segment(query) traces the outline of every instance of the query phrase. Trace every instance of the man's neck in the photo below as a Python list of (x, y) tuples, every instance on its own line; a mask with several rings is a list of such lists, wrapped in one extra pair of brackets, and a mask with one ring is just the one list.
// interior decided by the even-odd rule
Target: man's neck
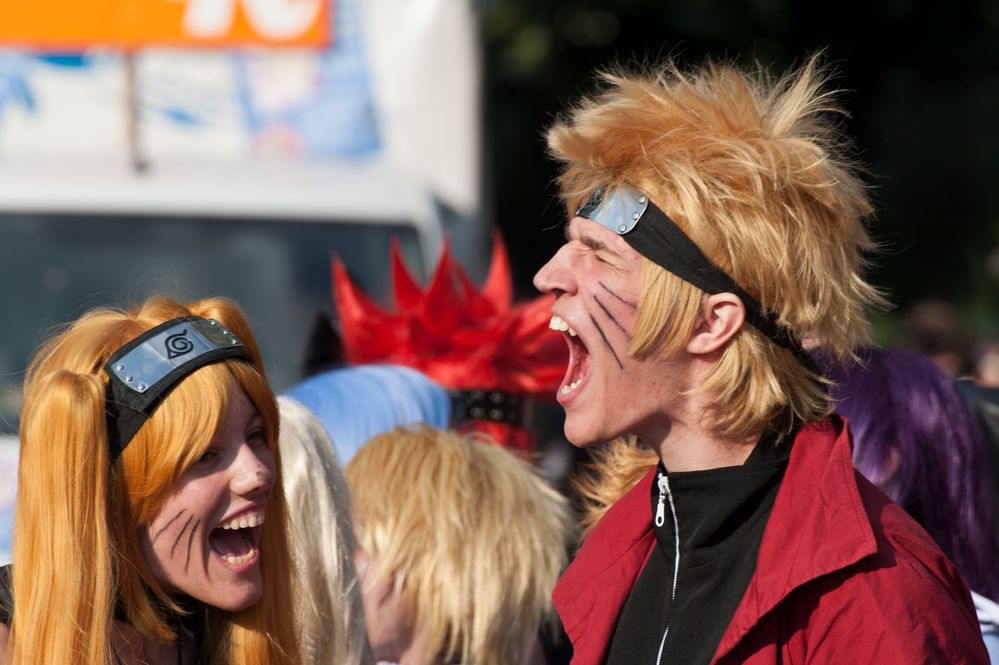
[(701, 434), (692, 433), (688, 436), (680, 437), (671, 436), (654, 448), (666, 468), (672, 472), (697, 471), (744, 464), (759, 440), (758, 435), (741, 441), (726, 440)]
[(649, 423), (644, 432), (636, 432), (648, 446), (657, 453), (666, 468), (671, 472), (697, 471), (743, 464), (752, 452), (763, 432), (754, 433), (742, 439), (725, 438), (701, 426), (702, 416), (708, 406), (705, 399), (694, 399), (680, 401), (683, 406), (674, 413), (665, 416), (657, 423)]

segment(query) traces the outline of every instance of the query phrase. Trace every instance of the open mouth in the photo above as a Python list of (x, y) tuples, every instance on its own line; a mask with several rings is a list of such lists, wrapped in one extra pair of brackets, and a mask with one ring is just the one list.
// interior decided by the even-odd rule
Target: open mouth
[(246, 512), (223, 522), (210, 532), (209, 537), (210, 548), (226, 563), (236, 568), (247, 567), (258, 558), (261, 527), (264, 521), (264, 511), (259, 509), (250, 512)]
[(591, 358), (586, 346), (575, 330), (561, 317), (553, 315), (550, 321), (549, 327), (554, 330), (562, 332), (569, 348), (570, 356), (566, 373), (558, 392), (558, 399), (562, 402), (580, 388), (588, 375)]

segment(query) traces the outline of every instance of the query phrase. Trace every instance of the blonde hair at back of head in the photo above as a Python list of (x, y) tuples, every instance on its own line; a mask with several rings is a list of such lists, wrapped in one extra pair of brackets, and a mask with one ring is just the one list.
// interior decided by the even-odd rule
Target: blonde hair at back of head
[[(8, 653), (14, 665), (105, 665), (113, 660), (114, 615), (119, 608), (140, 635), (168, 640), (176, 636), (154, 606), (150, 593), (164, 606), (178, 609), (149, 572), (135, 531), (155, 515), (181, 475), (207, 449), (224, 420), (234, 384), (243, 389), (260, 413), (278, 466), (276, 401), (267, 383), (259, 350), (241, 311), (226, 299), (207, 299), (184, 305), (165, 297), (156, 297), (128, 312), (110, 309), (91, 310), (43, 345), (30, 363), (26, 377), (13, 552), (14, 609)], [(254, 362), (229, 360), (204, 366), (183, 379), (167, 396), (114, 463), (109, 459), (104, 400), (107, 379), (102, 368), (110, 356), (127, 342), (164, 321), (191, 314), (216, 319), (240, 337)], [(236, 614), (206, 607), (207, 662), (213, 665), (294, 663), (298, 661), (289, 593), (281, 581), (290, 564), (285, 531), (286, 513), (281, 487), (275, 487), (268, 502), (268, 518), (262, 531), (261, 568), (265, 591), (260, 602)]]
[(581, 544), (609, 509), (625, 494), (639, 483), (641, 479), (655, 467), (659, 459), (657, 454), (634, 436), (624, 436), (598, 447), (587, 449), (592, 459), (571, 477), (571, 485), (579, 499), (580, 507), (578, 518), (578, 538)]
[[(863, 223), (873, 210), (836, 125), (833, 94), (825, 90), (828, 77), (813, 56), (797, 71), (777, 80), (761, 71), (745, 73), (730, 65), (712, 63), (686, 74), (670, 63), (656, 70), (602, 73), (603, 91), (581, 103), (548, 131), (549, 150), (564, 166), (559, 182), (567, 209), (574, 212), (600, 186), (627, 184), (643, 191), (699, 246), (708, 257), (802, 340), (818, 340), (840, 359), (869, 338), (866, 307), (885, 304), (882, 296), (862, 278), (866, 253), (874, 248)], [(794, 421), (815, 421), (831, 411), (821, 380), (794, 357), (747, 324), (732, 340), (697, 391), (710, 395), (714, 404), (703, 425), (722, 437), (738, 440), (766, 430), (789, 431)], [(682, 351), (699, 318), (703, 292), (643, 257), (643, 282), (638, 319), (629, 351), (636, 357)]]
[(311, 665), (366, 665), (374, 662), (367, 644), (359, 584), (353, 558), (356, 545), (351, 519), (351, 506), (346, 480), (337, 461), (333, 444), (319, 420), (305, 407), (290, 397), (278, 397), (281, 420), (280, 445), (283, 465), (285, 493), (289, 504), (292, 551), (295, 568), (295, 595), (299, 600), (296, 607), (304, 662)]
[(347, 465), (360, 548), (375, 561), (377, 575), (389, 575), (402, 595), (402, 605), (415, 630), (423, 629), (428, 637), (428, 659), (439, 655), (447, 661), (480, 665), (515, 665), (550, 610), (550, 594), (564, 564), (569, 516), (565, 499), (546, 484), (532, 467), (509, 451), (485, 439), (423, 427), (401, 428), (372, 438)]

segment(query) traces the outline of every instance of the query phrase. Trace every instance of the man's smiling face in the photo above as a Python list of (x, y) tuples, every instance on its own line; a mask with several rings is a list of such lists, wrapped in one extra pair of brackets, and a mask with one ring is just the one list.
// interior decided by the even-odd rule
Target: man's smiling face
[(642, 283), (642, 256), (617, 234), (588, 219), (575, 217), (567, 227), (567, 242), (535, 276), (534, 283), (539, 290), (557, 295), (552, 310), (552, 327), (563, 332), (570, 349), (569, 367), (556, 397), (566, 412), (565, 435), (576, 446), (596, 445), (627, 433), (643, 436), (643, 432), (668, 426), (667, 406), (679, 391), (675, 379), (675, 367), (668, 360), (652, 356), (638, 360), (627, 353), (636, 324)]

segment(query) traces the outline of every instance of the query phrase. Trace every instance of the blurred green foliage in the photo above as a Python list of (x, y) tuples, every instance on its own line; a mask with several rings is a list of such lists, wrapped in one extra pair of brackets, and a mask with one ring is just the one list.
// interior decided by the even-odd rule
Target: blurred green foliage
[(495, 0), (481, 5), (484, 48), (488, 210), (508, 241), (519, 295), (531, 295), (530, 278), (561, 242), (563, 216), (553, 188), (554, 164), (545, 157), (542, 134), (553, 118), (593, 87), (595, 69), (612, 63), (657, 62), (671, 56), (681, 63), (698, 63), (706, 56), (762, 65), (780, 73), (820, 49), (839, 74), (835, 83), (846, 91), (841, 99), (852, 115), (845, 126), (869, 170), (878, 212), (871, 229), (883, 248), (871, 278), (888, 292), (897, 309), (874, 318), (879, 341), (891, 344), (898, 331), (898, 318), (912, 302), (934, 296), (955, 303), (964, 323), (976, 334), (999, 332), (999, 0), (943, 3), (924, 0), (846, 0), (836, 3), (783, 0)]

